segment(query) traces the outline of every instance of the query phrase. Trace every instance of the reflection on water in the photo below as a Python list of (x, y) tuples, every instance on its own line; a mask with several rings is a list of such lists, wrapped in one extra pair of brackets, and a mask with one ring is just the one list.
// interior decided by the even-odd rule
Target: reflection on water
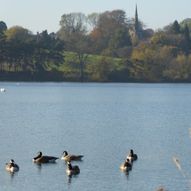
[(39, 174), (41, 173), (42, 168), (42, 164), (40, 163), (35, 163), (34, 165), (36, 166)]
[(128, 178), (129, 175), (129, 171), (123, 170), (120, 169), (121, 173), (125, 174)]
[(67, 180), (68, 184), (71, 184), (72, 179), (72, 175), (68, 175), (67, 178), (68, 182)]
[(73, 180), (77, 179), (80, 175), (67, 175), (67, 179), (68, 187), (72, 182)]
[(7, 172), (8, 175), (9, 173), (10, 178), (10, 182), (13, 183), (14, 179), (17, 177), (19, 172)]

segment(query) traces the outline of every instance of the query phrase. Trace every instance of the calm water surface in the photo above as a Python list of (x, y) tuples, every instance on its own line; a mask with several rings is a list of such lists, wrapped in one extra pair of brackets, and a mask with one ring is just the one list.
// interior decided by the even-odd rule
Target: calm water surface
[[(15, 191), (25, 190), (30, 191), (39, 190), (54, 191), (63, 191), (67, 190), (78, 191), (154, 191), (161, 186), (163, 186), (170, 191), (186, 191), (191, 190), (191, 141), (189, 133), (191, 126), (191, 84), (99, 84), (89, 83), (85, 84), (77, 83), (0, 83), (0, 87), (6, 88), (6, 92), (0, 94), (0, 190)], [(72, 153), (84, 155), (84, 160), (75, 164), (79, 165), (81, 172), (77, 177), (68, 178), (65, 172), (66, 167), (63, 161), (58, 160), (56, 164), (47, 164), (40, 166), (32, 163), (32, 159), (38, 151), (42, 151), (46, 155), (60, 156), (65, 149)], [(128, 152), (132, 147), (138, 155), (139, 159), (134, 163), (132, 171), (127, 175), (119, 170), (119, 166), (124, 160)], [(20, 172), (11, 175), (5, 171), (5, 163), (11, 159), (12, 158), (20, 165)], [(182, 169), (180, 172), (172, 160), (172, 156), (176, 156), (180, 161)]]

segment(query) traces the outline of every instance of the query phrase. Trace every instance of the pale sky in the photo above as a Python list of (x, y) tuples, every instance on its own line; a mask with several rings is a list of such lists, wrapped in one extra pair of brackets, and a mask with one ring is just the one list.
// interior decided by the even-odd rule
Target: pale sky
[(136, 3), (138, 8), (138, 15), (141, 20), (147, 27), (155, 30), (163, 27), (171, 23), (175, 20), (179, 22), (186, 18), (191, 18), (191, 0), (0, 0), (0, 21), (3, 21), (7, 24), (8, 28), (17, 25), (21, 26), (30, 30), (34, 33), (43, 31), (47, 29), (49, 33), (52, 32), (56, 32), (60, 29), (59, 23), (62, 15), (66, 13), (77, 12), (81, 12), (87, 15), (94, 12), (100, 13), (106, 11), (110, 11), (116, 9), (123, 9), (126, 13), (127, 17), (132, 18), (135, 14), (135, 9)]

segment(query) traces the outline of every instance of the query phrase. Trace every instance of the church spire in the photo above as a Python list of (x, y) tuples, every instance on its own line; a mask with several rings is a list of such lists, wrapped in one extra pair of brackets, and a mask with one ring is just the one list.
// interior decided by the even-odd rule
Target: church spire
[(141, 27), (138, 16), (137, 4), (136, 3), (135, 14), (135, 23), (134, 24), (135, 32), (138, 38), (141, 38)]
[(138, 26), (139, 21), (138, 20), (138, 16), (137, 5), (136, 3), (135, 16), (135, 28), (137, 24)]

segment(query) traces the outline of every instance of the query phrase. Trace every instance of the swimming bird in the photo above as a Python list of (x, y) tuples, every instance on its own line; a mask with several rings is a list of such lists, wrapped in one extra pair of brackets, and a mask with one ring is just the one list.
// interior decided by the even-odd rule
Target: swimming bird
[(58, 158), (59, 157), (49, 156), (43, 156), (41, 151), (37, 153), (39, 154), (37, 156), (33, 158), (33, 162), (36, 163), (55, 163)]
[(72, 165), (68, 160), (67, 165), (67, 167), (66, 172), (68, 176), (75, 175), (79, 174), (80, 172), (80, 170), (78, 166), (77, 165), (73, 166)]
[(4, 88), (0, 88), (0, 92), (5, 92), (7, 90)]
[(127, 160), (128, 158), (130, 162), (132, 162), (138, 159), (137, 153), (136, 155), (133, 150), (134, 149), (131, 149), (129, 155), (128, 153)]
[(83, 156), (84, 155), (69, 155), (67, 151), (64, 151), (62, 156), (61, 159), (62, 160), (67, 161), (65, 162), (76, 161), (81, 161)]
[(13, 173), (14, 172), (20, 171), (19, 170), (19, 166), (15, 163), (13, 159), (11, 159), (9, 163), (6, 163), (5, 169), (8, 171)]
[(132, 165), (130, 161), (128, 160), (130, 159), (126, 159), (126, 161), (124, 163), (120, 165), (120, 169), (123, 171), (126, 171), (127, 172), (131, 170), (132, 169)]

